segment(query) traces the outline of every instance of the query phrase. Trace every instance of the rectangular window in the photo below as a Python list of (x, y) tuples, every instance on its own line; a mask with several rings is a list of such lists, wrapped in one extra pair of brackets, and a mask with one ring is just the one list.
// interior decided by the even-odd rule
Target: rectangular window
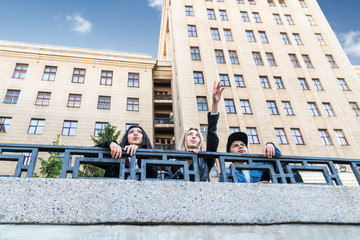
[(193, 7), (191, 6), (185, 6), (186, 17), (187, 16), (194, 16), (194, 14)]
[(240, 4), (244, 4), (244, 0), (237, 0), (237, 3)]
[(237, 87), (243, 87), (241, 88), (245, 87), (245, 83), (242, 75), (234, 75), (236, 86)]
[(42, 134), (43, 132), (44, 124), (45, 120), (43, 119), (31, 119), (28, 131), (28, 134)]
[(8, 133), (7, 132), (9, 131), (9, 127), (11, 123), (11, 118), (7, 117), (0, 117), (0, 132)]
[(289, 39), (287, 33), (280, 33), (281, 35), (282, 40), (284, 44), (291, 44)]
[(97, 137), (99, 136), (99, 133), (104, 133), (105, 128), (109, 125), (108, 124), (107, 122), (97, 122), (95, 123), (94, 136)]
[(229, 51), (229, 55), (231, 64), (239, 64), (239, 62), (236, 51), (230, 50)]
[(285, 0), (279, 0), (279, 5), (282, 7), (286, 7), (286, 5)]
[(291, 15), (285, 15), (286, 22), (290, 25), (294, 25), (293, 19), (292, 19)]
[(139, 73), (128, 73), (128, 87), (139, 87)]
[(298, 129), (294, 128), (296, 129), (291, 129), (291, 130), (295, 144), (298, 145), (303, 145), (305, 144), (303, 138), (301, 134), (300, 129)]
[(207, 9), (208, 19), (213, 20), (217, 19), (216, 18), (215, 14), (214, 9)]
[(335, 129), (334, 131), (337, 139), (340, 145), (344, 146), (348, 145), (348, 143), (342, 130), (338, 129)]
[(217, 28), (211, 28), (211, 33), (213, 41), (214, 40), (220, 40), (220, 37), (219, 32)]
[(310, 111), (313, 117), (314, 116), (320, 116), (320, 113), (315, 102), (308, 102), (308, 106)]
[(260, 76), (259, 79), (260, 77), (260, 81), (263, 88), (270, 88), (270, 84), (267, 77), (265, 76)]
[(335, 116), (335, 114), (330, 103), (323, 103), (323, 106), (327, 116), (331, 117)]
[(111, 101), (111, 97), (109, 96), (99, 96), (98, 101), (98, 109), (110, 109)]
[(267, 37), (266, 32), (262, 31), (259, 31), (259, 33), (260, 39), (262, 43), (268, 43), (269, 42)]
[(250, 144), (258, 144), (260, 143), (259, 138), (257, 133), (256, 128), (246, 128), (248, 137), (248, 140)]
[(196, 26), (194, 25), (188, 25), (188, 36), (191, 37), (197, 37), (197, 35)]
[(309, 90), (309, 87), (307, 83), (306, 79), (302, 78), (298, 78), (299, 83), (302, 90)]
[(328, 61), (330, 66), (333, 68), (337, 68), (337, 64), (336, 64), (334, 59), (332, 55), (326, 55), (327, 61)]
[(72, 82), (75, 83), (84, 83), (86, 70), (84, 69), (74, 68), (73, 73)]
[(192, 60), (196, 60), (197, 61), (201, 60), (200, 55), (200, 51), (198, 47), (190, 47), (191, 57)]
[(245, 22), (249, 22), (249, 18), (247, 12), (245, 12), (241, 11), (240, 13), (242, 21)]
[(252, 30), (246, 30), (246, 32), (247, 38), (249, 42), (256, 42), (255, 36)]
[(345, 80), (345, 79), (340, 78), (336, 79), (338, 80), (339, 84), (342, 89), (342, 90), (346, 91), (350, 91), (350, 89)]
[(285, 89), (283, 82), (281, 78), (282, 77), (274, 77), (274, 79), (275, 85), (277, 89)]
[(317, 40), (318, 40), (320, 46), (326, 45), (326, 44), (321, 34), (320, 33), (316, 33), (315, 35)]
[(226, 10), (219, 10), (220, 18), (221, 20), (225, 21), (229, 20), (228, 19), (227, 15)]
[(207, 139), (208, 125), (206, 124), (200, 124), (200, 131), (203, 137), (204, 141), (208, 140)]
[(45, 66), (45, 67), (43, 75), (42, 80), (50, 81), (54, 81), (55, 80), (56, 70), (57, 72), (57, 67), (51, 66)]
[(288, 144), (287, 138), (286, 137), (285, 132), (283, 128), (275, 128), (275, 132), (276, 136), (277, 139), (279, 144), (281, 145), (286, 144)]
[(229, 78), (227, 74), (220, 74), (220, 82), (222, 86), (230, 86), (230, 83)]
[(309, 68), (313, 68), (313, 66), (310, 59), (308, 55), (302, 55), (304, 62), (308, 69)]
[(204, 84), (204, 81), (203, 74), (204, 73), (195, 71), (193, 72), (194, 82), (196, 84)]
[(271, 6), (275, 6), (274, 1), (272, 0), (268, 0), (268, 5)]
[(306, 18), (310, 25), (316, 25), (312, 16), (310, 15), (306, 15)]
[(229, 127), (229, 131), (231, 135), (233, 133), (236, 132), (240, 132), (240, 131), (239, 127)]
[(36, 105), (44, 106), (48, 106), (50, 101), (51, 95), (51, 93), (49, 92), (38, 92), (37, 98), (35, 104)]
[(252, 114), (251, 108), (250, 105), (249, 100), (240, 100), (240, 103), (243, 115), (244, 114)]
[(353, 111), (355, 115), (356, 116), (360, 116), (360, 110), (359, 105), (355, 102), (349, 102), (350, 106)]
[(273, 14), (273, 18), (274, 18), (276, 24), (282, 24), (282, 21), (279, 14)]
[(285, 114), (289, 116), (294, 115), (295, 115), (291, 106), (290, 102), (288, 101), (283, 101), (282, 103)]
[(303, 45), (302, 41), (299, 34), (297, 33), (293, 33), (293, 37), (297, 45)]
[(269, 66), (277, 66), (273, 53), (268, 53), (270, 52), (266, 53), (266, 55), (268, 62)]
[(82, 95), (80, 94), (69, 94), (67, 107), (81, 108), (80, 107), (81, 103), (81, 99)]
[(230, 29), (224, 29), (224, 33), (226, 41), (233, 41), (233, 39), (232, 34)]
[(126, 131), (132, 126), (139, 126), (139, 124), (137, 123), (126, 123), (125, 126), (125, 131)]
[(306, 8), (307, 6), (305, 2), (305, 0), (298, 0), (301, 7)]
[(225, 60), (224, 55), (222, 50), (215, 50), (216, 62), (219, 63), (225, 63)]
[(127, 101), (127, 110), (130, 111), (139, 111), (139, 99), (137, 98), (128, 98)]
[(208, 111), (208, 109), (206, 97), (197, 97), (197, 105), (198, 111)]
[(260, 16), (258, 12), (254, 12), (252, 13), (253, 15), (254, 21), (257, 23), (261, 23), (262, 22)]
[(19, 90), (7, 90), (6, 96), (5, 97), (3, 103), (16, 104), (18, 100), (20, 92)]
[(20, 63), (16, 64), (13, 74), (12, 78), (20, 79), (24, 79), (28, 68), (28, 64), (18, 64)]
[(102, 71), (101, 74), (100, 85), (112, 85), (112, 83), (113, 71)]
[(329, 135), (326, 129), (319, 129), (318, 131), (321, 139), (322, 139), (323, 144), (326, 145), (332, 145), (332, 143)]
[(256, 5), (255, 0), (248, 0), (248, 3), (251, 5), (255, 5), (255, 3)]
[(314, 85), (317, 91), (322, 91), (323, 89), (323, 88), (319, 79), (312, 79)]
[(256, 65), (260, 66), (264, 65), (261, 57), (260, 52), (252, 52), (253, 58)]
[(65, 120), (63, 124), (62, 135), (65, 136), (75, 136), (76, 134), (77, 126), (78, 122), (76, 121), (67, 121)]
[(293, 67), (300, 67), (300, 65), (295, 54), (289, 54), (290, 61)]
[(235, 107), (234, 105), (234, 101), (231, 99), (224, 99), (226, 111), (228, 113), (236, 113)]
[(279, 115), (279, 114), (275, 101), (267, 101), (267, 104), (270, 115)]

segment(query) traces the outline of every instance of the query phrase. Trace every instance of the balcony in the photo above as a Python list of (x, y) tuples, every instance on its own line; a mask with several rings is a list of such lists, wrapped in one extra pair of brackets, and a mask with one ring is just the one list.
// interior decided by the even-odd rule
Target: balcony
[(172, 95), (170, 94), (154, 94), (154, 100), (172, 100)]
[(155, 149), (164, 150), (175, 150), (175, 144), (155, 144)]

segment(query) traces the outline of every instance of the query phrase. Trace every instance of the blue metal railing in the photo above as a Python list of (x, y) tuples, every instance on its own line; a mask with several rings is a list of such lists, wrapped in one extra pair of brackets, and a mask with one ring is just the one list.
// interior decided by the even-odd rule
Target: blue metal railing
[[(175, 180), (191, 181), (200, 181), (199, 169), (203, 162), (218, 159), (221, 173), (220, 177), (222, 181), (226, 182), (230, 180), (237, 183), (236, 171), (241, 170), (260, 170), (267, 173), (269, 180), (273, 183), (303, 183), (297, 179), (302, 172), (319, 172), (323, 175), (325, 182), (319, 184), (330, 185), (343, 185), (338, 173), (336, 165), (349, 165), (354, 176), (360, 186), (360, 159), (324, 158), (316, 157), (283, 156), (280, 158), (275, 158), (271, 159), (265, 158), (261, 155), (247, 154), (237, 154), (214, 152), (202, 152), (195, 154), (191, 152), (185, 151), (146, 149), (138, 149), (136, 155), (130, 156), (123, 152), (123, 158), (119, 159), (113, 159), (110, 155), (109, 150), (97, 147), (64, 146), (42, 145), (12, 144), (6, 144), (0, 143), (0, 166), (6, 162), (10, 161), (17, 162), (14, 174), (6, 175), (0, 175), (0, 177), (19, 177), (25, 172), (27, 178), (33, 177), (39, 153), (54, 152), (61, 152), (63, 157), (62, 169), (60, 178), (79, 178), (79, 171), (81, 164), (91, 164), (105, 168), (108, 166), (117, 166), (119, 169), (119, 179), (141, 180), (174, 180), (158, 177), (156, 178), (147, 176), (147, 169), (151, 168), (155, 169), (160, 173), (164, 173), (167, 168), (181, 169), (183, 178)], [(31, 153), (29, 161), (25, 161), (25, 154), (29, 155)], [(229, 172), (226, 171), (226, 166), (230, 164)], [(242, 163), (240, 164), (231, 164), (232, 163)]]

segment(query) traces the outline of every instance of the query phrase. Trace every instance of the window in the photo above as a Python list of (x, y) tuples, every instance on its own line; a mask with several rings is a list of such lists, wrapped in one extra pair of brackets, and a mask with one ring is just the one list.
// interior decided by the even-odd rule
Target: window
[(220, 82), (222, 86), (230, 86), (230, 83), (229, 78), (227, 74), (220, 74)]
[(109, 96), (99, 96), (98, 101), (98, 109), (110, 109), (111, 99), (111, 97)]
[(348, 145), (348, 143), (342, 130), (338, 129), (335, 129), (334, 131), (337, 139), (340, 145), (344, 146)]
[(273, 14), (273, 18), (274, 18), (276, 24), (282, 24), (282, 22), (279, 14)]
[(261, 23), (262, 22), (260, 16), (258, 12), (254, 12), (252, 13), (253, 15), (254, 21), (257, 23)]
[(43, 119), (31, 119), (28, 131), (28, 134), (42, 134), (43, 132), (44, 124), (45, 120)]
[(249, 30), (246, 31), (247, 38), (249, 42), (256, 42), (256, 41), (253, 31)]
[(215, 50), (216, 62), (219, 63), (225, 63), (225, 60), (224, 55), (222, 50)]
[(307, 83), (306, 79), (302, 78), (298, 78), (298, 80), (302, 90), (309, 90), (309, 87)]
[(345, 79), (340, 78), (336, 79), (338, 80), (339, 84), (342, 89), (342, 90), (346, 91), (350, 91), (350, 89), (345, 80)]
[(320, 113), (316, 105), (316, 103), (312, 102), (308, 102), (308, 106), (310, 111), (313, 117), (314, 116), (320, 116)]
[(243, 115), (244, 114), (252, 114), (251, 108), (250, 105), (249, 100), (240, 100), (240, 103)]
[(319, 33), (317, 33), (315, 34), (317, 41), (318, 39), (319, 45), (324, 46), (322, 45), (326, 45), (326, 44), (321, 34)]
[(230, 134), (234, 133), (235, 132), (240, 132), (240, 131), (239, 127), (230, 127), (229, 130)]
[(192, 60), (201, 60), (200, 56), (200, 52), (198, 47), (190, 47), (191, 57)]
[(220, 37), (219, 32), (217, 28), (211, 28), (211, 33), (213, 41), (214, 40), (220, 40)]
[(353, 111), (355, 115), (356, 116), (360, 116), (360, 110), (359, 105), (355, 102), (349, 102), (350, 106)]
[(303, 7), (303, 8), (307, 7), (307, 6), (304, 0), (298, 0), (301, 7)]
[(248, 140), (250, 144), (257, 144), (261, 143), (259, 141), (258, 135), (256, 129), (257, 128), (246, 128), (248, 137)]
[(335, 116), (335, 114), (330, 103), (323, 103), (323, 106), (326, 113), (326, 115), (330, 117)]
[(228, 19), (227, 15), (226, 10), (219, 10), (220, 18), (222, 20), (227, 21)]
[(319, 79), (312, 79), (314, 85), (317, 91), (322, 91), (323, 89), (323, 88)]
[(217, 19), (216, 18), (215, 14), (214, 9), (207, 9), (208, 19), (213, 20)]
[(329, 135), (326, 129), (319, 129), (318, 131), (321, 139), (322, 139), (323, 144), (326, 145), (332, 145), (332, 143)]
[(113, 71), (102, 71), (101, 74), (100, 85), (112, 85), (112, 83)]
[(279, 115), (279, 114), (275, 101), (267, 101), (267, 104), (270, 115)]
[(127, 110), (130, 111), (139, 111), (139, 99), (137, 98), (128, 98), (127, 101)]
[(81, 99), (82, 95), (78, 94), (69, 94), (67, 107), (81, 108), (80, 107), (81, 103)]
[(128, 73), (128, 87), (139, 87), (139, 73)]
[(300, 65), (295, 54), (289, 54), (290, 61), (293, 67), (300, 67)]
[(272, 0), (268, 0), (268, 5), (271, 6), (275, 6), (274, 1)]
[(197, 105), (198, 111), (208, 111), (208, 109), (206, 97), (197, 97)]
[(7, 90), (7, 92), (3, 102), (6, 103), (12, 104), (16, 104), (18, 100), (20, 92), (19, 90)]
[(17, 63), (15, 68), (13, 74), (12, 78), (20, 79), (24, 79), (28, 68), (28, 64), (21, 64)]
[(327, 60), (332, 68), (337, 68), (337, 66), (334, 59), (332, 55), (326, 55)]
[(277, 89), (285, 89), (283, 82), (281, 78), (282, 77), (274, 77), (274, 79), (275, 85)]
[(229, 55), (231, 64), (239, 64), (239, 62), (236, 51), (230, 50), (229, 51)]
[(266, 55), (268, 62), (269, 66), (277, 66), (273, 53), (268, 53), (270, 52), (266, 53)]
[(291, 15), (285, 15), (285, 18), (286, 22), (290, 25), (294, 25), (293, 19), (292, 19)]
[(193, 73), (194, 81), (195, 84), (204, 84), (203, 72), (202, 74), (202, 72), (198, 72), (194, 71)]
[(270, 85), (267, 77), (265, 76), (260, 76), (259, 79), (260, 77), (260, 81), (263, 88), (270, 88)]
[(234, 105), (234, 101), (231, 99), (224, 99), (226, 111), (228, 113), (236, 113), (235, 107)]
[(96, 122), (95, 125), (94, 136), (97, 137), (99, 136), (99, 133), (104, 133), (104, 129), (108, 126), (108, 123), (106, 122)]
[(188, 25), (188, 36), (191, 37), (197, 37), (196, 26), (194, 25)]
[(313, 66), (310, 59), (308, 55), (302, 55), (304, 62), (308, 69), (309, 68), (313, 68)]
[(255, 3), (256, 5), (255, 0), (248, 0), (248, 3), (251, 5), (255, 5)]
[(286, 7), (286, 5), (285, 0), (279, 0), (279, 5), (282, 7)]
[(278, 143), (282, 145), (283, 144), (288, 144), (287, 138), (286, 137), (285, 132), (283, 128), (275, 128), (275, 131), (276, 137), (278, 141)]
[(67, 121), (65, 120), (63, 124), (62, 135), (65, 136), (75, 136), (76, 134), (77, 126), (78, 122), (76, 121)]
[(282, 103), (285, 114), (289, 116), (289, 115), (292, 116), (290, 115), (295, 115), (292, 109), (291, 105), (289, 101), (283, 101)]
[(258, 65), (264, 65), (261, 57), (260, 52), (252, 52), (252, 53), (254, 60), (255, 64)]
[(293, 36), (295, 41), (297, 45), (303, 45), (302, 41), (299, 34), (297, 33), (293, 33)]
[(7, 132), (9, 131), (9, 127), (11, 122), (11, 118), (5, 117), (0, 117), (0, 132), (8, 133)]
[(35, 104), (35, 105), (48, 106), (50, 101), (51, 93), (49, 92), (38, 92), (37, 98)]
[(73, 83), (84, 83), (86, 70), (84, 69), (75, 68), (73, 71), (73, 75), (72, 80)]
[(298, 145), (303, 145), (305, 144), (303, 138), (301, 134), (300, 129), (298, 129), (294, 128), (296, 129), (291, 129), (291, 130), (295, 144)]
[(225, 40), (226, 39), (228, 41), (232, 41), (233, 40), (231, 30), (229, 29), (224, 29)]
[(240, 4), (244, 4), (244, 0), (237, 0), (237, 3)]
[(310, 25), (316, 25), (314, 21), (312, 16), (310, 15), (306, 15), (306, 18)]
[(43, 75), (42, 80), (50, 81), (54, 81), (55, 80), (56, 70), (57, 72), (57, 67), (51, 66), (45, 66), (45, 67)]
[(204, 141), (208, 140), (207, 139), (208, 125), (206, 124), (200, 124), (200, 131), (203, 137)]
[(248, 16), (247, 12), (240, 12), (241, 18), (243, 22), (249, 22), (250, 21)]
[(282, 40), (284, 44), (291, 44), (289, 39), (287, 33), (280, 33), (281, 35)]
[(193, 7), (191, 6), (185, 6), (186, 17), (187, 16), (194, 16), (194, 14)]
[(243, 87), (241, 88), (245, 87), (245, 83), (242, 75), (234, 75), (236, 86), (237, 87)]
[(267, 37), (266, 32), (262, 31), (259, 31), (259, 33), (260, 39), (262, 43), (268, 43), (269, 42)]

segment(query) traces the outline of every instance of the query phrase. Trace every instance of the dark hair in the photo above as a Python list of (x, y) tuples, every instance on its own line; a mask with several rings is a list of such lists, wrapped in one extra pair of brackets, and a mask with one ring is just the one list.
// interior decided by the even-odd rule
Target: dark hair
[(139, 148), (152, 149), (152, 147), (151, 142), (143, 128), (137, 125), (133, 125), (128, 128), (128, 129), (125, 133), (119, 145), (123, 148), (127, 145), (129, 145), (128, 140), (128, 134), (130, 130), (130, 129), (135, 128), (140, 128), (142, 130), (143, 138), (143, 142), (141, 146), (139, 146)]

